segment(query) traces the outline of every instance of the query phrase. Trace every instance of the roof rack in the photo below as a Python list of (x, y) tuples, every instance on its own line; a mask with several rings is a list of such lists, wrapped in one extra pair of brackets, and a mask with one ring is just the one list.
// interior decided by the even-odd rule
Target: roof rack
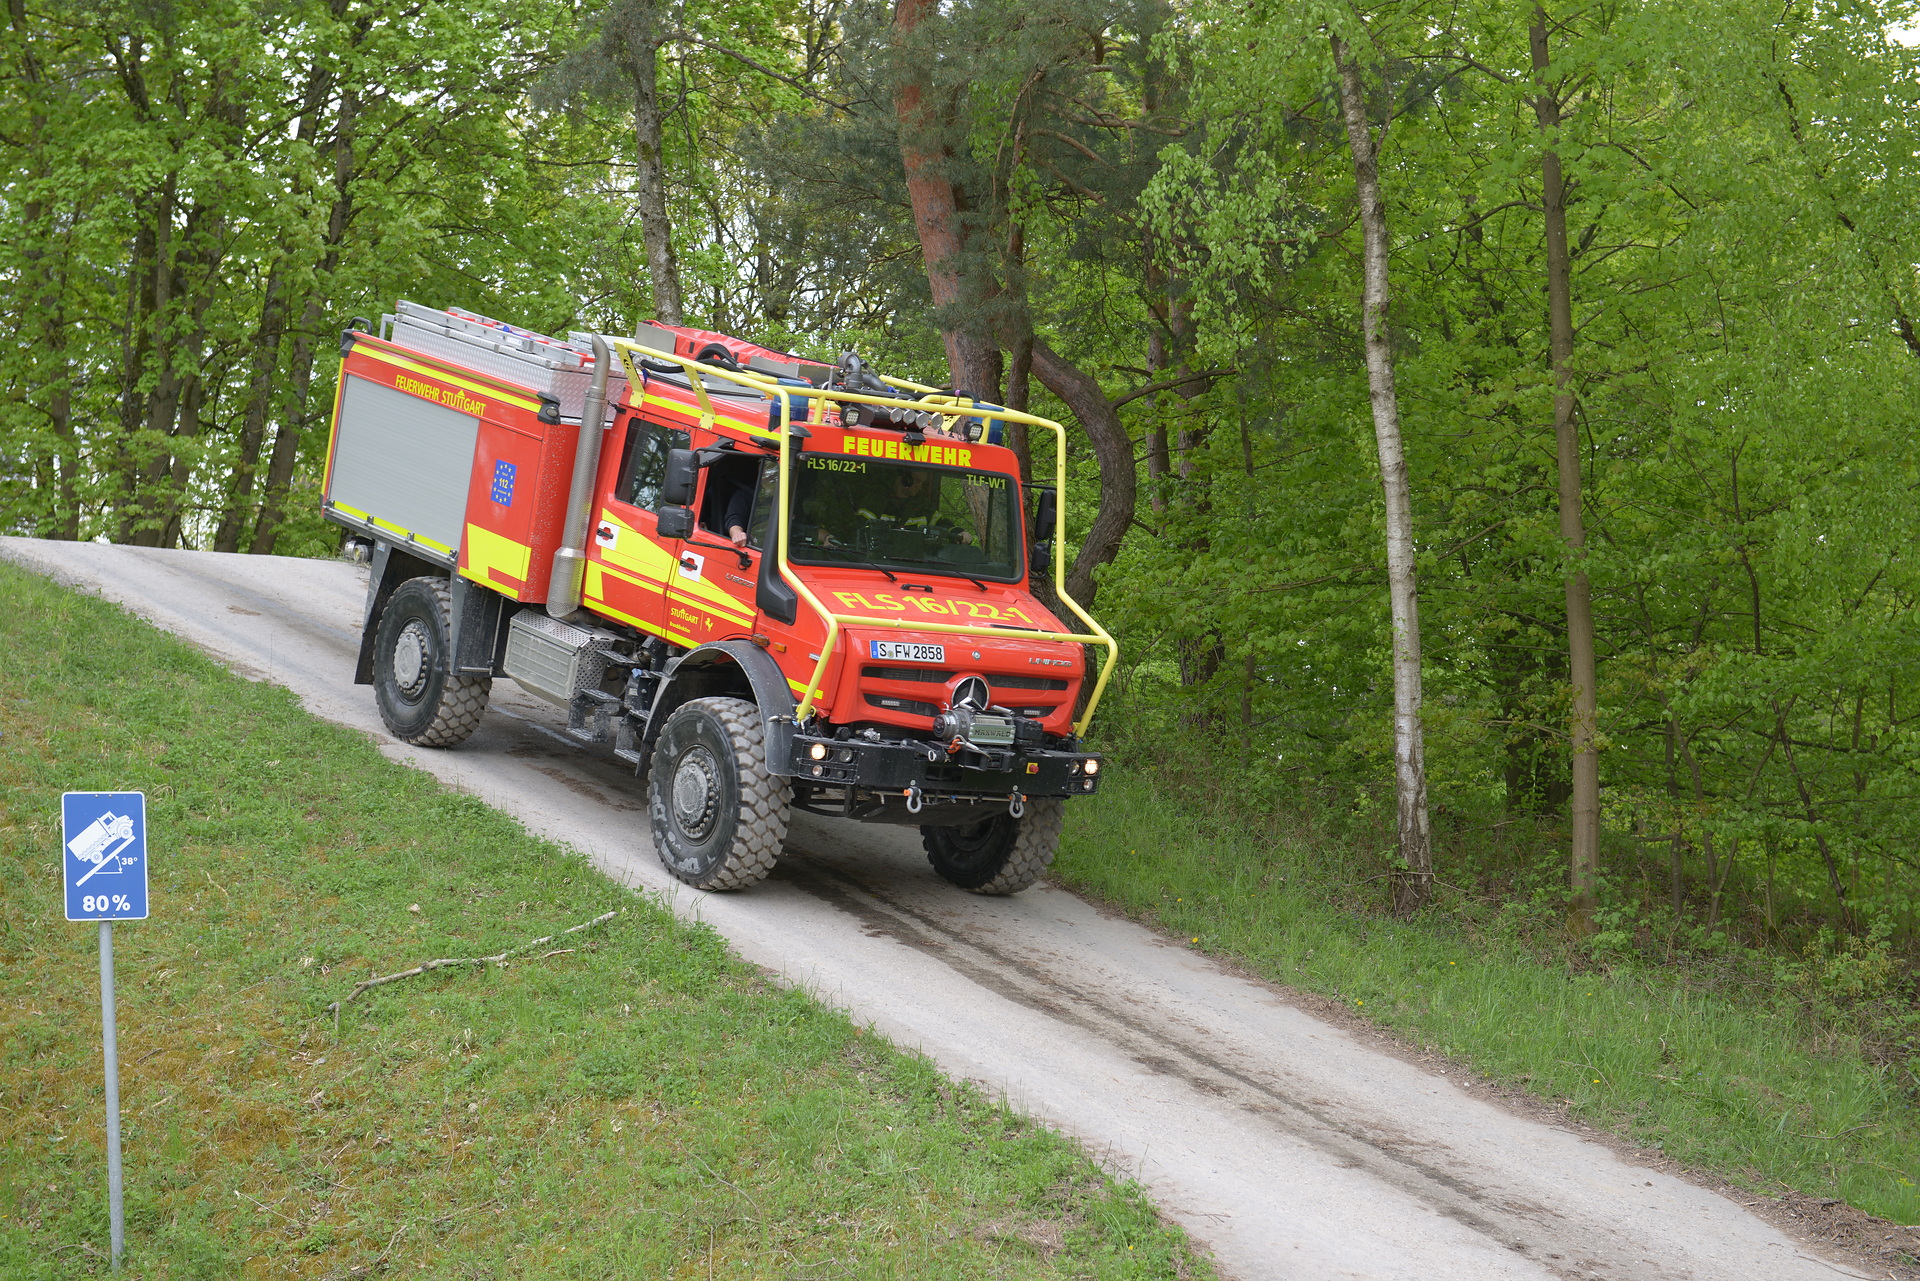
[[(394, 313), (383, 316), (383, 337), (408, 350), (459, 364), (557, 398), (563, 420), (579, 422), (594, 369), (590, 333), (571, 332), (564, 341), (460, 309), (439, 310), (400, 300)], [(625, 378), (617, 360), (608, 371), (607, 402), (615, 404), (624, 391)]]

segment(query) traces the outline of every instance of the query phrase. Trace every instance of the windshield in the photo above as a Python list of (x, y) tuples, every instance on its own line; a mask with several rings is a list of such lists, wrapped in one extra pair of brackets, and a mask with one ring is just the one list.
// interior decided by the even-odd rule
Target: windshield
[(1000, 474), (887, 461), (808, 454), (795, 461), (790, 558), (803, 564), (867, 566), (1017, 581), (1024, 570), (1016, 505), (1017, 488), (1010, 478)]

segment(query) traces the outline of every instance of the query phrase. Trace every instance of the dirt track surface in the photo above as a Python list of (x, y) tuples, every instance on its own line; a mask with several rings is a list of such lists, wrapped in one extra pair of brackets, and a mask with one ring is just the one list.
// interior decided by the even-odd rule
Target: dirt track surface
[(386, 737), (368, 688), (350, 683), (365, 594), (365, 569), (341, 563), (1, 538), (0, 556), (122, 603), (248, 676), (288, 686), (317, 715), (367, 731), (390, 757), (411, 763), (583, 851), (610, 876), (713, 925), (739, 953), (1067, 1132), (1150, 1188), (1161, 1207), (1213, 1251), (1223, 1275), (1245, 1279), (1415, 1278), (1790, 1281), (1876, 1275), (1821, 1256), (1731, 1201), (1554, 1126), (1522, 1118), (1309, 1015), (1268, 989), (1046, 884), (1010, 899), (983, 899), (951, 889), (932, 874), (913, 831), (797, 816), (786, 856), (767, 883), (739, 894), (701, 895), (670, 879), (654, 857), (640, 792), (627, 768), (560, 735), (563, 714), (502, 679), (480, 732), (454, 751), (415, 749)]

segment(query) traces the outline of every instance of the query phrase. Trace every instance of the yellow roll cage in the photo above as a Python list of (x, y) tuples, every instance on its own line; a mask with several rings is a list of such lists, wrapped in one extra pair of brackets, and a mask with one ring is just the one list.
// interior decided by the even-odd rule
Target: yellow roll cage
[(1067, 592), (1064, 584), (1066, 467), (1065, 429), (1057, 422), (1018, 411), (960, 402), (959, 397), (911, 381), (880, 376), (888, 386), (928, 397), (914, 400), (818, 388), (797, 389), (757, 374), (726, 369), (624, 339), (611, 340), (628, 369), (630, 387), (644, 384), (630, 357), (670, 361), (684, 367), (701, 409), (700, 427), (712, 431), (716, 417), (702, 377), (714, 377), (750, 388), (780, 402), (780, 423), (792, 426), (792, 397), (874, 405), (1047, 428), (1056, 436), (1056, 526), (1052, 542), (1053, 576), (1057, 596), (1090, 630), (1085, 634), (876, 618), (835, 613), (821, 602), (789, 564), (791, 431), (750, 433), (778, 436), (780, 474), (776, 562), (779, 573), (827, 623), (827, 635), (795, 716), (804, 721), (813, 704), (843, 626), (875, 627), (1005, 639), (1010, 635), (1039, 640), (1103, 645), (1108, 652), (1075, 733), (1084, 735), (1117, 662), (1118, 644)]

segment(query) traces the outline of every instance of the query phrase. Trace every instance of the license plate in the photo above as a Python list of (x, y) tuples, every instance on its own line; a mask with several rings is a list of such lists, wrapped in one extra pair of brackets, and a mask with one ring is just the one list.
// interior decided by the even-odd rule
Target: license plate
[(900, 642), (876, 640), (870, 642), (872, 659), (928, 663), (945, 663), (945, 645), (912, 642)]

